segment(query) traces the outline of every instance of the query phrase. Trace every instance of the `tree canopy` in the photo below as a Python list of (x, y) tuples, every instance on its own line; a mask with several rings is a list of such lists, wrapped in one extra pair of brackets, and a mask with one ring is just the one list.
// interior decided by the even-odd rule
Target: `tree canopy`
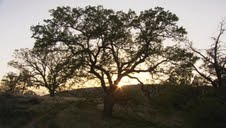
[(110, 105), (104, 109), (109, 109), (109, 111), (104, 111), (110, 115), (114, 104), (114, 96), (113, 96), (118, 84), (124, 76), (133, 79), (135, 79), (142, 83), (134, 74), (145, 72), (149, 72), (151, 73), (158, 69), (160, 65), (168, 62), (171, 60), (176, 61), (181, 57), (177, 58), (175, 53), (169, 52), (171, 48), (176, 48), (174, 47), (165, 47), (163, 42), (171, 39), (176, 42), (183, 40), (186, 33), (185, 29), (177, 25), (178, 17), (174, 14), (159, 7), (143, 11), (138, 14), (134, 11), (130, 10), (127, 12), (119, 11), (115, 11), (111, 9), (106, 9), (101, 6), (88, 6), (84, 8), (59, 7), (50, 11), (52, 18), (50, 19), (44, 20), (44, 24), (40, 25), (40, 24), (30, 27), (33, 33), (32, 37), (36, 39), (35, 45), (34, 47), (39, 50), (50, 49), (60, 43), (61, 43), (71, 52), (73, 56), (81, 55), (83, 59), (83, 71), (88, 73), (98, 79), (104, 91), (108, 97), (106, 101), (105, 106)]
[(15, 53), (15, 58), (14, 60), (9, 62), (10, 63), (8, 64), (17, 69), (21, 72), (21, 77), (23, 78), (27, 78), (24, 81), (26, 85), (39, 87), (41, 86), (47, 88), (49, 91), (51, 96), (54, 96), (57, 88), (64, 87), (68, 79), (75, 77), (76, 72), (79, 68), (82, 62), (78, 56), (74, 57), (70, 55), (67, 51), (63, 51), (61, 46), (61, 51), (57, 51), (59, 46), (54, 47), (54, 48), (40, 52), (34, 49), (30, 50), (31, 49), (24, 49), (16, 50)]
[[(119, 11), (115, 12), (110, 9), (105, 9), (101, 6), (94, 7), (90, 6), (83, 8), (59, 7), (51, 12), (52, 19), (45, 20), (43, 21), (47, 24), (32, 26), (33, 36), (36, 39), (35, 48), (48, 48), (62, 41), (74, 54), (83, 53), (85, 64), (89, 71), (91, 73), (101, 80), (101, 85), (105, 88), (106, 84), (113, 86), (117, 85), (120, 80), (125, 76), (131, 76), (128, 74), (144, 72), (150, 72), (155, 69), (156, 66), (164, 62), (165, 58), (163, 55), (164, 51), (163, 41), (169, 38), (176, 40), (182, 39), (183, 35), (187, 33), (184, 28), (176, 25), (178, 18), (176, 15), (168, 11), (164, 11), (163, 8), (157, 7), (153, 9), (142, 11), (138, 16), (134, 11), (130, 10), (127, 12)], [(138, 69), (142, 63), (149, 63), (144, 68)], [(113, 74), (118, 74), (114, 81), (111, 80)], [(104, 77), (108, 79), (105, 81)], [(158, 61), (152, 61), (154, 60), (160, 60)]]

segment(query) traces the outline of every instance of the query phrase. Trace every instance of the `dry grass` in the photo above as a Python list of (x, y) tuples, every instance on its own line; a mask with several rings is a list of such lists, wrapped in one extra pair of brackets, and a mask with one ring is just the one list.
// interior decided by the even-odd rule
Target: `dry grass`
[[(178, 87), (159, 87), (160, 92), (152, 96), (151, 100), (149, 102), (140, 91), (135, 86), (133, 87), (124, 88), (122, 101), (117, 104), (114, 108), (114, 117), (110, 120), (102, 119), (101, 112), (103, 106), (101, 97), (100, 90), (95, 91), (79, 90), (79, 93), (71, 92), (73, 95), (66, 94), (66, 92), (58, 94), (53, 99), (47, 96), (39, 97), (9, 96), (0, 95), (0, 128), (78, 128), (139, 128), (185, 128), (206, 126), (208, 123), (207, 128), (217, 122), (220, 128), (226, 126), (224, 122), (226, 119), (226, 104), (225, 99), (226, 96), (223, 90), (219, 92), (209, 88)], [(214, 113), (213, 121), (208, 119), (210, 118), (204, 116), (213, 113)], [(94, 95), (98, 92), (98, 96), (89, 97), (90, 95)], [(206, 122), (202, 119), (209, 120)], [(205, 106), (201, 105), (205, 102)], [(88, 96), (85, 94), (89, 92)], [(78, 97), (74, 96), (78, 95)]]

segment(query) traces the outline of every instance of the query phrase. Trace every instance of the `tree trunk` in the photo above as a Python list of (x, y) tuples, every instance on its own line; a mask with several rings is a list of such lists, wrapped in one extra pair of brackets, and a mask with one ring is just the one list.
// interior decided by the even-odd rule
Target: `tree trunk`
[(110, 94), (111, 95), (106, 95), (104, 98), (104, 103), (103, 116), (106, 120), (106, 118), (111, 118), (112, 116), (113, 108), (115, 103), (114, 98), (114, 96)]
[(49, 90), (50, 96), (50, 97), (54, 97), (55, 95), (55, 90), (51, 89)]

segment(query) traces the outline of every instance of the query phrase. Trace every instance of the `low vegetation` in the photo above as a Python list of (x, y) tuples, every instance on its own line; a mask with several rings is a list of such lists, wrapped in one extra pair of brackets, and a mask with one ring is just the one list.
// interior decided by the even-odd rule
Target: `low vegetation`
[(76, 90), (59, 93), (57, 93), (55, 98), (51, 98), (47, 96), (40, 97), (34, 96), (23, 96), (1, 95), (0, 98), (1, 103), (0, 106), (0, 128), (9, 128), (16, 127), (29, 128), (33, 127), (38, 128), (72, 128), (76, 127), (83, 128), (107, 128), (113, 127), (122, 128), (135, 128), (139, 127), (146, 128), (198, 128), (202, 127), (209, 128), (221, 128), (226, 127), (226, 94), (224, 93), (226, 89), (214, 89), (210, 87), (175, 86), (166, 86), (160, 85), (156, 86), (148, 86), (148, 90), (155, 90), (150, 98), (151, 99), (146, 98), (136, 85), (132, 86), (126, 86), (120, 89), (118, 95), (119, 93), (121, 99), (118, 99), (116, 106), (114, 108), (114, 113), (113, 118), (109, 120), (102, 118), (101, 114), (103, 101), (101, 88), (93, 88)]

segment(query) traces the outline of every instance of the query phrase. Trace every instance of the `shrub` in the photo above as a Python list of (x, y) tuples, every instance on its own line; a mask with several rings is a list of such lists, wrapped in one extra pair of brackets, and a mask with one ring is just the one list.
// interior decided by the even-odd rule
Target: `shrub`
[(0, 95), (0, 113), (0, 124), (4, 126), (17, 127), (24, 124), (25, 122), (30, 120), (31, 118), (31, 114), (29, 110), (28, 111), (26, 104), (24, 107), (24, 104), (20, 103), (22, 101), (17, 98), (12, 96)]
[(199, 93), (197, 93), (195, 88), (187, 86), (168, 86), (168, 87), (161, 88), (163, 89), (159, 92), (159, 94), (151, 98), (151, 103), (152, 105), (157, 107), (161, 109), (165, 109), (166, 111), (173, 110), (182, 110), (187, 109), (187, 105), (190, 101), (194, 101), (198, 97)]
[(216, 97), (202, 97), (204, 98), (200, 99), (200, 103), (195, 107), (192, 109), (191, 110), (191, 114), (190, 116), (192, 127), (197, 128), (221, 128), (226, 127), (226, 104)]

